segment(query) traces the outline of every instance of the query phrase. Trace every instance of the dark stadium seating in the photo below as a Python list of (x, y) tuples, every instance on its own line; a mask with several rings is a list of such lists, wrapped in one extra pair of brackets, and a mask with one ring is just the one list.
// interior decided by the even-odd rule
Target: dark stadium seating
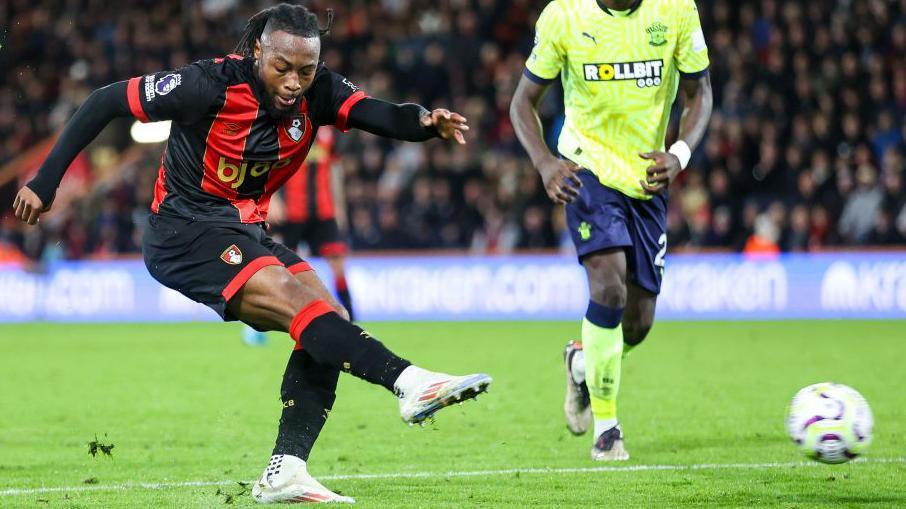
[[(906, 240), (906, 1), (717, 1), (699, 2), (712, 60), (715, 108), (709, 136), (693, 157), (691, 167), (671, 189), (669, 221), (670, 248), (805, 251), (842, 246), (903, 244)], [(422, 145), (394, 143), (354, 131), (341, 137), (342, 171), (345, 178), (346, 218), (353, 249), (468, 249), (486, 253), (568, 246), (562, 214), (546, 198), (537, 176), (515, 138), (506, 111), (532, 40), (533, 23), (545, 1), (513, 0), (437, 0), (329, 1), (309, 2), (317, 10), (334, 7), (337, 21), (321, 52), (327, 63), (376, 97), (452, 108), (468, 116), (472, 126), (465, 149), (436, 141)], [(252, 10), (248, 2), (133, 1), (126, 3), (88, 1), (10, 0), (0, 10), (0, 191), (6, 205), (46, 150), (45, 145), (92, 89), (111, 82), (230, 52)], [(4, 212), (0, 225), (0, 252), (19, 251), (33, 259), (107, 257), (136, 252), (162, 145), (134, 145), (126, 134), (131, 122), (124, 120), (106, 131), (79, 160), (64, 185), (54, 213), (28, 232)], [(556, 130), (563, 107), (554, 93), (542, 104), (547, 129)]]

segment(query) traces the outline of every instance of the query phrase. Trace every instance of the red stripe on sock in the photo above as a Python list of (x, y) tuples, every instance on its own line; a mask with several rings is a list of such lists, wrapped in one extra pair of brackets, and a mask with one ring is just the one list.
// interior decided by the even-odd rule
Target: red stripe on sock
[(347, 282), (345, 276), (335, 277), (335, 287), (337, 291), (343, 291), (348, 289)]
[(289, 332), (291, 336), (296, 342), (296, 350), (302, 348), (300, 336), (313, 320), (328, 313), (335, 312), (334, 308), (324, 300), (315, 300), (304, 308), (295, 316), (291, 322)]

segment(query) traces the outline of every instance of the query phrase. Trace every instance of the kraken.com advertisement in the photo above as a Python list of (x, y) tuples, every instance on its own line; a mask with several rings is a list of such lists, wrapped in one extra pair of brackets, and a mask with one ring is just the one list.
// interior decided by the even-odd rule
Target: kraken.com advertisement
[[(715, 320), (807, 318), (906, 318), (906, 253), (839, 254), (800, 254), (755, 259), (733, 254), (668, 256), (657, 313), (662, 320)], [(576, 320), (584, 313), (588, 300), (584, 270), (571, 257), (554, 255), (494, 256), (353, 257), (348, 260), (347, 277), (360, 321), (401, 320)], [(46, 267), (0, 266), (0, 322), (40, 320), (57, 321), (175, 321), (219, 319), (214, 312), (153, 281), (140, 260), (130, 261), (65, 262)], [(313, 264), (329, 288), (332, 280), (327, 265), (316, 260)]]

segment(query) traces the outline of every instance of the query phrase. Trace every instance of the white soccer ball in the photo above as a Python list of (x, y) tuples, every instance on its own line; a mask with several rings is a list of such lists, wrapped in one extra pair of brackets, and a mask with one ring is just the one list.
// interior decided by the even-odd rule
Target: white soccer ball
[(865, 453), (871, 441), (873, 426), (873, 416), (867, 401), (854, 389), (845, 385), (832, 383), (818, 383), (803, 388), (795, 396), (790, 405), (787, 420), (787, 427), (789, 435), (805, 455), (820, 462), (835, 464), (844, 463)]

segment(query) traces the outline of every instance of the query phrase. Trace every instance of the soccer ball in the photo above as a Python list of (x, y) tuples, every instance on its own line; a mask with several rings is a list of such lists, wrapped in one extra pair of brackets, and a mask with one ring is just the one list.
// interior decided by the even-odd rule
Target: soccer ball
[(818, 383), (803, 388), (795, 396), (790, 405), (787, 420), (787, 427), (789, 435), (805, 455), (820, 462), (834, 464), (844, 463), (865, 453), (871, 441), (873, 424), (873, 417), (867, 401), (855, 390), (845, 385), (832, 383)]

